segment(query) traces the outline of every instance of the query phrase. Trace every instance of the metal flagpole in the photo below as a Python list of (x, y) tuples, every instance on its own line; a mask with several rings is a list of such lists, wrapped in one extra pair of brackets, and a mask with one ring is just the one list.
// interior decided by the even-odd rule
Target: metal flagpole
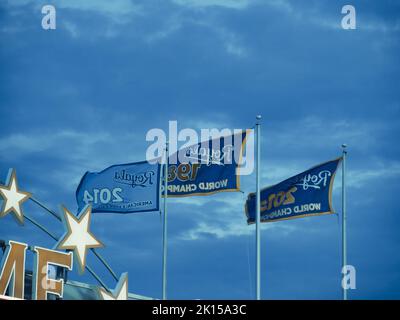
[[(346, 224), (347, 220), (346, 211), (346, 193), (345, 182), (346, 166), (347, 146), (346, 144), (342, 144), (342, 150), (343, 148), (342, 155), (343, 158), (342, 163), (342, 270), (343, 272), (343, 268), (347, 265), (347, 253)], [(344, 284), (342, 281), (343, 296), (343, 300), (347, 300), (347, 290), (344, 286)]]
[(168, 173), (169, 143), (167, 140), (166, 145), (166, 155), (164, 167), (164, 200), (163, 231), (163, 253), (162, 274), (162, 299), (165, 300), (167, 299), (167, 201)]
[(260, 252), (260, 174), (259, 176), (260, 170), (260, 144), (261, 140), (260, 131), (260, 125), (261, 117), (259, 114), (256, 118), (256, 138), (257, 143), (256, 174), (256, 299), (259, 300), (261, 299), (261, 295), (260, 280), (261, 273)]

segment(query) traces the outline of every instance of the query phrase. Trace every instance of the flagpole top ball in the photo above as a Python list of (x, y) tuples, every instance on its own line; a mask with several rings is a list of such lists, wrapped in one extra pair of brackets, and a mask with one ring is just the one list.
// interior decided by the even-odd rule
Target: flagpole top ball
[(261, 120), (262, 116), (261, 115), (257, 115), (256, 118), (257, 120)]
[(343, 154), (347, 154), (347, 144), (342, 144), (342, 148), (343, 152), (342, 150)]

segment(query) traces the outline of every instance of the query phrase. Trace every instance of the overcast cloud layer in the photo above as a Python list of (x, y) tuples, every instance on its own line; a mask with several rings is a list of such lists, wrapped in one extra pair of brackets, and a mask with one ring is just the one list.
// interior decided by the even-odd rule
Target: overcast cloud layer
[[(349, 145), (348, 172), (348, 262), (357, 268), (357, 289), (348, 293), (351, 299), (400, 298), (400, 214), (397, 201), (400, 173), (400, 150), (398, 146), (400, 131), (400, 4), (396, 1), (351, 1), (357, 10), (357, 30), (341, 29), (341, 9), (348, 1), (229, 0), (57, 1), (9, 0), (0, 3), (0, 180), (5, 181), (9, 167), (16, 168), (20, 186), (55, 210), (62, 204), (73, 210), (77, 209), (74, 197), (77, 185), (84, 172), (100, 170), (112, 164), (145, 160), (146, 132), (153, 128), (167, 129), (169, 120), (177, 120), (179, 128), (251, 128), (257, 114), (263, 114), (262, 186), (275, 183), (319, 163), (340, 156), (342, 142)], [(230, 193), (204, 197), (194, 197), (169, 201), (169, 298), (202, 299), (254, 299), (254, 226), (247, 226), (243, 206), (248, 192), (254, 191), (255, 179), (253, 175), (242, 179), (242, 193)], [(331, 215), (265, 224), (262, 231), (262, 291), (264, 299), (340, 299), (340, 215)], [(99, 250), (118, 273), (129, 271), (129, 292), (161, 298), (161, 218), (159, 212), (133, 215), (95, 214), (91, 230), (107, 247)], [(29, 224), (20, 228), (10, 215), (0, 220), (0, 238), (24, 241), (32, 245), (52, 247), (54, 242)], [(61, 235), (63, 226), (32, 204), (25, 204), (25, 212)], [(41, 6), (52, 3), (57, 8), (57, 30), (45, 31), (41, 28)], [(88, 261), (112, 288), (116, 283), (91, 255)], [(334, 192), (335, 209), (340, 214), (340, 178), (338, 174)], [(72, 279), (96, 283), (90, 276), (73, 274)]]

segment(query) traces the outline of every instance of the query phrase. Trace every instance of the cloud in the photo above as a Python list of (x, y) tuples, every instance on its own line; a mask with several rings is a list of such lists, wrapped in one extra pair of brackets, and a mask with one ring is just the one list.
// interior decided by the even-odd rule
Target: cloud
[[(250, 226), (245, 222), (245, 218), (244, 215), (239, 218), (232, 221), (232, 219), (219, 223), (221, 224), (214, 223), (200, 222), (196, 227), (186, 231), (177, 238), (184, 240), (190, 241), (194, 240), (198, 240), (204, 237), (211, 236), (221, 239), (231, 237), (237, 237), (246, 236), (254, 234), (254, 225)], [(287, 236), (297, 228), (293, 225), (289, 224), (282, 224), (277, 223), (273, 224), (262, 224), (261, 227), (262, 230), (270, 230), (274, 229), (274, 231), (279, 232), (281, 236)]]
[[(106, 166), (121, 162), (121, 155), (124, 154), (122, 162), (126, 161), (131, 158), (131, 162), (143, 160), (135, 157), (135, 148), (127, 155), (123, 145), (128, 144), (133, 146), (132, 141), (136, 140), (133, 134), (126, 134), (120, 140), (122, 144), (115, 144), (115, 140), (108, 132), (82, 132), (71, 130), (61, 130), (47, 134), (43, 133), (19, 134), (12, 134), (0, 139), (0, 160), (4, 162), (13, 163), (20, 161), (30, 161), (33, 156), (42, 162), (47, 164), (47, 171), (52, 177), (51, 182), (59, 186), (61, 190), (69, 191), (75, 189), (83, 173), (87, 170), (91, 171), (104, 169)], [(108, 149), (108, 153), (103, 151)]]
[[(33, 7), (39, 0), (24, 1), (28, 6), (12, 6), (23, 1), (11, 0), (5, 7), (3, 58), (2, 117), (4, 121), (0, 138), (0, 161), (4, 180), (8, 166), (15, 166), (21, 178), (21, 188), (34, 192), (38, 199), (56, 209), (60, 201), (72, 209), (76, 206), (74, 192), (78, 180), (87, 169), (93, 171), (121, 161), (143, 160), (145, 131), (155, 126), (166, 128), (169, 120), (178, 119), (180, 127), (217, 128), (252, 125), (254, 114), (262, 113), (265, 117), (262, 129), (262, 186), (277, 183), (314, 165), (340, 155), (340, 144), (349, 143), (348, 173), (349, 211), (364, 213), (349, 215), (352, 250), (349, 257), (365, 280), (381, 270), (382, 282), (391, 285), (382, 290), (382, 284), (368, 283), (369, 298), (396, 297), (400, 283), (392, 281), (398, 269), (398, 259), (393, 260), (392, 250), (398, 249), (398, 220), (396, 198), (391, 191), (400, 175), (398, 139), (399, 135), (398, 80), (398, 40), (390, 28), (384, 33), (363, 31), (366, 22), (383, 21), (395, 27), (395, 9), (380, 2), (373, 5), (381, 12), (366, 18), (363, 4), (356, 32), (334, 31), (317, 23), (340, 25), (340, 7), (330, 1), (218, 1), (161, 1), (132, 1), (133, 7), (126, 1), (59, 1), (57, 26), (61, 32), (45, 33), (40, 30), (40, 11)], [(247, 194), (232, 193), (169, 200), (169, 237), (171, 241), (171, 297), (228, 298), (248, 298), (237, 293), (243, 286), (247, 265), (246, 242), (253, 244), (254, 226), (247, 226), (243, 206), (248, 192), (255, 190), (255, 175), (242, 178), (242, 188)], [(336, 298), (341, 292), (332, 290), (340, 276), (338, 255), (339, 227), (335, 216), (263, 224), (263, 240), (268, 240), (268, 271), (265, 276), (278, 280), (265, 282), (266, 298)], [(105, 255), (117, 272), (128, 270), (135, 275), (133, 289), (155, 296), (159, 296), (162, 218), (157, 213), (120, 216), (94, 214), (93, 231), (109, 244)], [(41, 245), (38, 232), (21, 232), (9, 215), (2, 220), (0, 232), (14, 239), (24, 234), (31, 245)], [(339, 169), (334, 197), (335, 207), (340, 201), (340, 173)], [(365, 286), (352, 293), (355, 298), (366, 297)], [(373, 248), (365, 246), (365, 235), (378, 242)], [(377, 55), (374, 48), (377, 42), (384, 44), (381, 55)], [(376, 219), (376, 203), (382, 204), (380, 212), (382, 219)], [(119, 37), (107, 40), (107, 32)], [(95, 270), (102, 276), (103, 268)], [(220, 293), (214, 291), (216, 282)]]
[(47, 151), (57, 146), (62, 146), (71, 143), (76, 146), (78, 144), (82, 146), (82, 150), (87, 149), (89, 146), (99, 142), (108, 142), (112, 140), (109, 134), (100, 132), (91, 134), (79, 132), (71, 130), (62, 130), (48, 134), (30, 134), (22, 133), (12, 134), (1, 139), (0, 140), (0, 152), (3, 154), (11, 154), (14, 159), (33, 152), (42, 152)]
[[(288, 147), (295, 147), (297, 146), (315, 148), (326, 148), (327, 145), (340, 147), (342, 143), (346, 143), (353, 149), (365, 151), (372, 148), (379, 143), (380, 138), (386, 131), (388, 127), (382, 121), (376, 120), (361, 120), (344, 118), (333, 121), (328, 119), (316, 116), (307, 116), (301, 119), (287, 121), (285, 124), (286, 127), (299, 128), (300, 131), (295, 140), (293, 136), (293, 131), (271, 130), (272, 137), (271, 140), (279, 144), (284, 144)], [(318, 135), (318, 139), (314, 139), (310, 144), (310, 137)]]
[(158, 30), (154, 32), (151, 32), (145, 36), (145, 40), (149, 43), (153, 43), (167, 38), (169, 37), (182, 28), (183, 24), (183, 20), (180, 16), (176, 15), (172, 15), (171, 17), (167, 17), (165, 24)]
[(77, 25), (71, 21), (65, 20), (66, 21), (62, 21), (62, 25), (66, 31), (70, 34), (72, 38), (76, 38), (79, 37), (80, 33), (79, 34), (79, 29)]
[(140, 7), (130, 0), (115, 0), (111, 1), (105, 0), (87, 0), (83, 1), (77, 0), (60, 0), (55, 2), (55, 5), (62, 8), (66, 8), (78, 10), (91, 11), (95, 11), (103, 14), (112, 15), (126, 15), (135, 14), (140, 12)]
[(204, 197), (175, 198), (170, 201), (177, 204), (182, 208), (191, 208), (192, 216), (198, 223), (189, 229), (185, 229), (177, 234), (175, 238), (178, 240), (188, 240), (186, 241), (197, 240), (206, 237), (212, 236), (220, 239), (233, 236), (243, 236), (251, 233), (252, 227), (247, 225), (244, 209), (244, 205), (245, 195), (238, 193), (221, 193), (210, 196)]
[[(70, 9), (75, 10), (90, 11), (111, 16), (116, 16), (136, 14), (141, 12), (141, 7), (130, 0), (115, 0), (111, 1), (105, 0), (87, 0), (83, 1), (77, 0), (55, 0), (51, 3), (56, 9)], [(13, 1), (8, 1), (8, 5), (13, 7), (30, 5), (31, 4), (38, 8), (44, 5), (49, 4), (44, 1), (28, 0), (11, 0)]]
[[(248, 226), (244, 210), (244, 205), (247, 194), (235, 193), (221, 193), (212, 196), (204, 197), (195, 197), (171, 199), (172, 202), (177, 203), (182, 207), (192, 208), (191, 212), (194, 219), (199, 222), (193, 227), (178, 233), (175, 238), (177, 240), (184, 240), (189, 241), (198, 240), (207, 237), (215, 237), (219, 239), (245, 236), (254, 233), (254, 226)], [(280, 232), (284, 237), (297, 228), (292, 224), (268, 224), (262, 224), (262, 229)], [(193, 209), (194, 205), (197, 209)]]
[(270, 0), (266, 2), (263, 2), (268, 6), (278, 9), (278, 10), (293, 14), (294, 12), (295, 11), (293, 6), (289, 1), (285, 0)]
[(164, 22), (159, 26), (157, 31), (146, 33), (143, 36), (146, 41), (151, 44), (163, 40), (167, 39), (175, 34), (176, 32), (187, 29), (189, 26), (193, 26), (211, 31), (218, 40), (225, 52), (232, 56), (239, 58), (247, 57), (248, 53), (248, 48), (243, 45), (243, 42), (239, 35), (231, 30), (220, 26), (218, 22), (208, 18), (206, 14), (201, 14), (195, 17), (191, 16), (186, 16), (179, 13), (169, 13), (164, 16), (162, 20)]
[[(130, 0), (115, 0), (111, 1), (103, 0), (87, 0), (83, 1), (75, 0), (54, 0), (49, 4), (54, 6), (56, 10), (57, 30), (66, 32), (72, 39), (76, 39), (82, 36), (93, 38), (101, 37), (109, 38), (113, 38), (119, 35), (123, 32), (126, 25), (132, 22), (136, 17), (145, 15), (144, 7)], [(30, 18), (36, 16), (39, 23), (42, 16), (41, 8), (49, 3), (45, 1), (27, 0), (15, 0), (7, 2), (5, 7), (7, 15), (12, 18), (0, 28), (0, 32), (10, 34), (14, 33), (31, 32), (37, 29), (32, 19), (21, 19), (26, 15), (26, 11), (30, 13)], [(94, 19), (97, 19), (97, 23), (93, 24)]]
[(381, 21), (375, 21), (367, 22), (361, 25), (360, 24), (360, 29), (371, 31), (376, 31), (385, 33), (398, 32), (400, 31), (400, 20), (397, 20), (393, 23)]
[[(238, 237), (248, 235), (254, 232), (253, 227), (247, 225), (243, 207), (246, 197), (235, 194), (229, 196), (220, 198), (216, 202), (212, 197), (200, 198), (195, 197), (175, 199), (172, 201), (184, 205), (189, 205), (198, 207), (202, 213), (198, 219), (200, 221), (195, 227), (183, 232), (178, 235), (178, 239), (185, 240), (198, 240), (204, 237), (211, 236), (221, 239), (231, 237)], [(378, 181), (398, 177), (400, 174), (400, 163), (397, 162), (390, 165), (380, 165), (373, 169), (365, 170), (348, 170), (347, 187), (359, 189), (368, 184), (374, 185)], [(263, 224), (261, 228), (270, 230), (270, 232), (279, 232), (281, 236), (286, 236), (298, 229), (295, 224), (284, 224), (274, 223), (272, 224)], [(283, 166), (274, 166), (270, 172), (275, 172), (274, 177), (279, 179), (273, 179), (275, 183), (290, 177), (290, 176), (301, 172), (300, 169), (294, 169)], [(338, 176), (334, 187), (336, 191), (342, 187)], [(209, 208), (213, 208), (211, 213)], [(341, 171), (339, 170), (339, 176)]]
[(241, 42), (238, 35), (231, 31), (221, 28), (216, 28), (217, 33), (219, 36), (227, 53), (233, 56), (235, 56), (239, 58), (243, 58), (247, 56), (248, 54), (248, 50)]
[(247, 226), (243, 226), (243, 220), (241, 224), (229, 222), (224, 226), (219, 226), (215, 224), (208, 223), (202, 222), (199, 223), (196, 228), (191, 229), (181, 235), (180, 238), (183, 240), (197, 240), (203, 236), (208, 235), (214, 236), (219, 239), (232, 236), (241, 236), (250, 234), (252, 232), (251, 227)]
[(173, 0), (174, 3), (180, 5), (188, 7), (210, 7), (215, 6), (228, 8), (233, 9), (243, 9), (248, 7), (251, 1), (247, 0)]
[(377, 181), (382, 180), (394, 178), (398, 179), (398, 177), (400, 174), (400, 162), (395, 162), (393, 163), (385, 163), (378, 164), (375, 168), (371, 168), (367, 170), (349, 170), (348, 175), (348, 185), (355, 188), (359, 189), (368, 184), (372, 183), (373, 186)]

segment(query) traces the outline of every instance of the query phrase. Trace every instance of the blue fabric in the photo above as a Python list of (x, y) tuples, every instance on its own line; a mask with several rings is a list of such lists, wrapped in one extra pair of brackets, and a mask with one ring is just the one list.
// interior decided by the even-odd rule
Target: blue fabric
[(80, 210), (87, 204), (92, 204), (92, 212), (105, 212), (126, 213), (152, 211), (159, 211), (159, 204), (160, 164), (150, 164), (146, 161), (135, 163), (116, 165), (107, 168), (100, 172), (86, 172), (82, 178), (76, 192), (76, 199)]
[[(231, 137), (231, 142), (225, 142), (223, 137), (219, 139), (219, 148), (211, 152), (212, 148), (212, 140), (207, 141), (206, 144), (199, 143), (195, 145), (181, 149), (176, 153), (170, 156), (168, 187), (168, 197), (197, 196), (207, 195), (219, 192), (234, 191), (239, 191), (240, 187), (240, 182), (239, 175), (236, 175), (236, 169), (238, 165), (235, 161), (235, 153), (242, 152), (245, 145), (247, 132), (243, 131), (237, 134), (237, 140), (233, 134)], [(232, 153), (228, 152), (230, 151), (235, 140), (240, 142), (239, 148), (234, 148)], [(189, 157), (183, 161), (179, 161), (179, 154), (184, 154)], [(227, 157), (231, 157), (230, 164), (227, 160)], [(209, 164), (204, 162), (209, 160)], [(205, 144), (208, 147), (204, 148)]]

